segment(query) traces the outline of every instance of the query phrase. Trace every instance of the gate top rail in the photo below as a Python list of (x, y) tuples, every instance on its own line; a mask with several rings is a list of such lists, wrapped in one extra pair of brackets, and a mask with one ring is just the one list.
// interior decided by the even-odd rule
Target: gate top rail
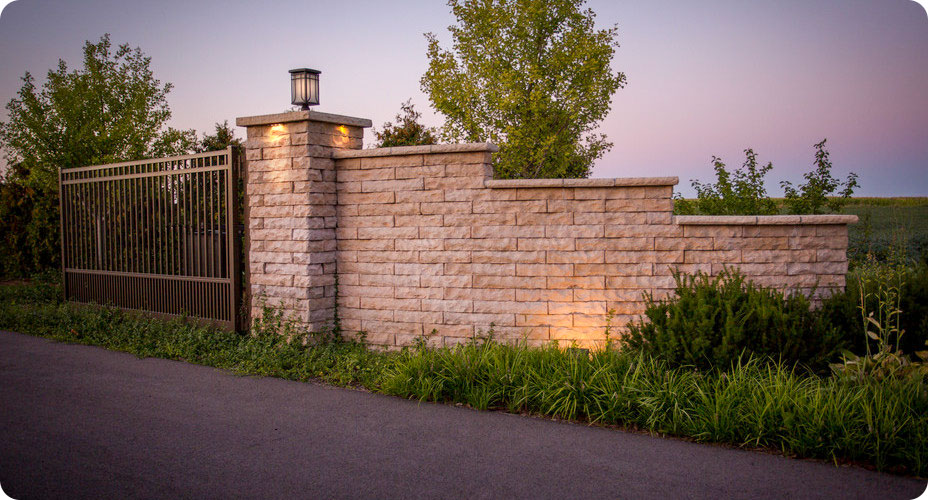
[[(61, 169), (61, 179), (65, 181), (96, 178), (96, 177), (117, 175), (122, 176), (129, 176), (155, 172), (163, 172), (168, 173), (178, 170), (185, 170), (197, 167), (197, 164), (209, 159), (217, 158), (226, 159), (228, 155), (232, 153), (233, 147), (229, 146), (223, 150), (219, 150), (185, 155), (128, 161), (115, 163)], [(143, 171), (137, 171), (144, 167), (150, 167)], [(225, 165), (225, 163), (220, 163), (216, 165)]]

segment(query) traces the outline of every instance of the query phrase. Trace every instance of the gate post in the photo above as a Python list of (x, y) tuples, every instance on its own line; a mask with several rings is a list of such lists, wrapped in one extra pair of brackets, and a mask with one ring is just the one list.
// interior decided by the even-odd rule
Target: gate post
[(301, 321), (314, 332), (330, 326), (334, 316), (336, 259), (336, 172), (332, 154), (335, 149), (362, 149), (363, 129), (372, 125), (370, 120), (310, 111), (296, 111), (278, 114), (236, 118), (236, 124), (247, 128), (244, 165), (246, 242), (247, 301), (252, 319), (259, 314), (263, 303), (281, 309), (286, 317)]

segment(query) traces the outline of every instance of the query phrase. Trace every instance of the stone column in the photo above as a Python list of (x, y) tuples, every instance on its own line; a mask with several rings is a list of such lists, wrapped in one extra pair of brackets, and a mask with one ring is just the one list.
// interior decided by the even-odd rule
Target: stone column
[(298, 320), (315, 332), (330, 326), (334, 316), (336, 259), (336, 173), (332, 153), (336, 150), (362, 148), (363, 128), (372, 126), (370, 120), (310, 111), (297, 111), (278, 114), (236, 118), (236, 124), (247, 128), (244, 165), (246, 237), (247, 301), (252, 319), (259, 314), (263, 303), (281, 309), (286, 317)]

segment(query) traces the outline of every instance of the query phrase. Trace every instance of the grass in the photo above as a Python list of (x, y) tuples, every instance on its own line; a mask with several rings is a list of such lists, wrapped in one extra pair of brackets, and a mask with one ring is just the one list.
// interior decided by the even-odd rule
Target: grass
[(849, 257), (852, 262), (859, 261), (869, 252), (884, 261), (893, 245), (904, 248), (909, 258), (915, 260), (928, 260), (928, 198), (906, 198), (902, 199), (855, 199), (853, 204), (846, 205), (842, 212), (859, 216), (859, 222), (849, 226), (848, 234), (849, 240)]
[(910, 379), (858, 384), (845, 379), (813, 377), (780, 364), (764, 363), (756, 359), (744, 361), (721, 373), (669, 368), (664, 363), (644, 356), (612, 351), (597, 351), (589, 358), (571, 355), (555, 347), (536, 349), (487, 342), (444, 349), (409, 350), (402, 352), (388, 370), (381, 391), (424, 401), (463, 402), (479, 409), (499, 409), (640, 429), (655, 433), (689, 437), (697, 441), (726, 443), (742, 447), (775, 449), (794, 456), (871, 463), (881, 470), (905, 470), (925, 475), (928, 456), (928, 421), (923, 417), (928, 407), (928, 387), (921, 381)]
[(427, 349), (424, 344), (398, 352), (379, 352), (354, 342), (327, 343), (295, 328), (270, 309), (249, 336), (173, 321), (157, 321), (113, 309), (83, 307), (60, 302), (55, 285), (41, 284), (0, 286), (0, 327), (65, 342), (96, 345), (145, 357), (175, 359), (231, 370), (241, 374), (271, 376), (303, 381), (315, 380), (426, 401), (466, 404), (477, 409), (498, 409), (685, 437), (702, 442), (726, 443), (740, 447), (773, 449), (789, 455), (870, 464), (880, 470), (924, 476), (928, 473), (928, 391), (925, 380), (912, 378), (862, 382), (844, 378), (817, 377), (787, 366), (753, 359), (735, 364), (730, 370), (702, 372), (687, 368), (675, 369), (646, 356), (612, 350), (595, 351), (589, 356), (579, 351), (502, 344), (487, 338), (451, 348)]
[(270, 376), (300, 381), (317, 380), (341, 386), (377, 386), (387, 358), (381, 354), (354, 343), (322, 343), (308, 350), (297, 341), (289, 342), (280, 334), (282, 322), (273, 314), (255, 330), (255, 335), (248, 336), (178, 320), (168, 321), (157, 320), (111, 308), (84, 306), (60, 302), (58, 287), (44, 282), (31, 285), (0, 285), (0, 328), (44, 337), (63, 342), (100, 346), (108, 349), (130, 353), (140, 357), (153, 357), (178, 360), (230, 370), (243, 375)]

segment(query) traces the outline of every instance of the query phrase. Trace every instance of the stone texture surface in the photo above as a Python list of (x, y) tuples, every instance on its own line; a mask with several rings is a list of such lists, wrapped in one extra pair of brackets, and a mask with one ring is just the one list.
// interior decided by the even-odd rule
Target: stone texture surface
[(673, 290), (672, 270), (713, 273), (735, 265), (759, 284), (818, 296), (844, 286), (848, 217), (672, 217), (672, 178), (492, 181), (491, 143), (360, 150), (363, 128), (326, 114), (325, 121), (311, 121), (310, 114), (295, 121), (268, 123), (269, 117), (248, 118), (247, 184), (252, 311), (256, 313), (262, 299), (316, 329), (329, 325), (334, 315), (336, 272), (339, 280), (337, 309), (346, 336), (365, 332), (369, 343), (387, 347), (409, 345), (417, 336), (428, 335), (431, 345), (452, 345), (486, 333), (492, 327), (498, 340), (522, 339), (534, 345), (555, 341), (590, 346), (603, 341), (608, 311), (614, 311), (611, 330), (619, 336), (628, 322), (642, 317), (645, 293), (662, 297)]
[(663, 296), (673, 289), (672, 269), (718, 273), (727, 266), (736, 266), (761, 284), (808, 293), (825, 293), (844, 284), (847, 220), (811, 219), (808, 224), (782, 217), (759, 223), (757, 217), (677, 223), (671, 215), (673, 178), (492, 181), (489, 151), (475, 144), (452, 154), (423, 147), (338, 152), (336, 157), (337, 237), (341, 321), (348, 334), (365, 331), (370, 342), (386, 346), (408, 345), (417, 335), (428, 335), (434, 345), (453, 345), (493, 329), (497, 338), (540, 344), (552, 341), (590, 345), (603, 341), (607, 311), (613, 310), (612, 331), (619, 335), (627, 322), (642, 317), (645, 293)]
[(249, 307), (252, 317), (258, 315), (264, 304), (280, 308), (286, 316), (301, 321), (314, 330), (329, 327), (334, 316), (335, 297), (337, 204), (335, 162), (331, 156), (334, 150), (362, 147), (363, 127), (371, 123), (362, 119), (306, 111), (237, 119), (237, 124), (247, 126), (244, 176), (245, 180), (248, 260)]

